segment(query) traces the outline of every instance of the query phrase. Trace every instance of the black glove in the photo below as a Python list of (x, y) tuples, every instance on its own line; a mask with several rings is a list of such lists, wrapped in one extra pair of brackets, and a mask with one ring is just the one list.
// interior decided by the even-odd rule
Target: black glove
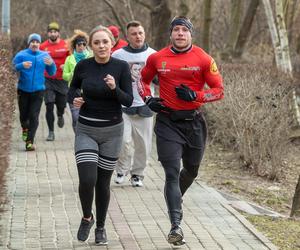
[(194, 101), (197, 97), (197, 96), (196, 92), (192, 90), (187, 86), (183, 84), (181, 84), (180, 87), (175, 87), (175, 90), (178, 98), (186, 101)]
[(165, 106), (162, 104), (163, 99), (156, 97), (146, 97), (145, 100), (145, 104), (153, 111), (159, 113), (157, 112), (165, 111), (169, 111), (169, 109)]

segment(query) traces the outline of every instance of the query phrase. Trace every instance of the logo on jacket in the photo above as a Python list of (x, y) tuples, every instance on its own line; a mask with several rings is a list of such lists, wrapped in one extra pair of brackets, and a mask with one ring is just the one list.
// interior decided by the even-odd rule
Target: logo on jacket
[(170, 69), (166, 69), (167, 62), (166, 61), (162, 61), (161, 64), (161, 68), (158, 68), (158, 72), (163, 72), (164, 73), (168, 71), (170, 71)]
[(216, 64), (214, 60), (211, 61), (210, 69), (210, 73), (214, 74), (218, 74), (219, 72)]
[(200, 67), (198, 66), (183, 66), (185, 67), (181, 67), (180, 70), (187, 71), (200, 71)]

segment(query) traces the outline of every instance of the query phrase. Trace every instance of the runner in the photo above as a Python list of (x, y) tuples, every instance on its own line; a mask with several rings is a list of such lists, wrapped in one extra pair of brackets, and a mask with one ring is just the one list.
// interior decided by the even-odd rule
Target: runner
[[(74, 70), (75, 67), (78, 62), (91, 56), (91, 53), (87, 47), (88, 41), (88, 35), (84, 32), (80, 30), (75, 30), (73, 35), (70, 39), (68, 45), (69, 43), (69, 51), (72, 53), (66, 59), (65, 63), (64, 64), (63, 75), (63, 79), (69, 83), (69, 85), (71, 81), (73, 76)], [(76, 131), (75, 130), (79, 114), (79, 108), (75, 108), (73, 104), (74, 103), (69, 103), (68, 102), (72, 117), (72, 125), (74, 133)]]
[(44, 99), (46, 107), (46, 118), (49, 131), (48, 136), (46, 140), (51, 141), (55, 140), (54, 127), (54, 105), (56, 105), (57, 113), (57, 124), (61, 129), (64, 125), (64, 119), (63, 115), (67, 100), (68, 84), (62, 77), (63, 68), (66, 58), (69, 54), (67, 43), (62, 39), (60, 37), (60, 28), (57, 22), (53, 22), (48, 25), (47, 30), (48, 40), (44, 42), (40, 45), (41, 50), (47, 51), (53, 59), (56, 65), (57, 71), (55, 75), (51, 76), (46, 73), (46, 88), (45, 95)]
[[(222, 78), (213, 59), (200, 48), (192, 44), (193, 25), (190, 20), (185, 17), (181, 16), (173, 19), (170, 26), (170, 33), (171, 45), (152, 55), (148, 59), (141, 73), (141, 79), (140, 94), (144, 98), (145, 102), (153, 111), (157, 113), (155, 128), (158, 159), (161, 163), (165, 172), (165, 199), (167, 204), (169, 216), (171, 224), (171, 229), (168, 235), (168, 242), (174, 245), (181, 245), (185, 243), (184, 236), (180, 225), (183, 217), (182, 204), (182, 197), (193, 182), (197, 175), (204, 151), (207, 133), (206, 124), (200, 107), (205, 103), (220, 100), (223, 96), (223, 89)], [(160, 87), (160, 97), (152, 97), (150, 90), (150, 83), (155, 75), (158, 75)], [(181, 160), (184, 166), (181, 170)], [(208, 89), (204, 88), (207, 83)]]
[[(132, 84), (134, 99), (133, 103), (131, 107), (123, 107), (124, 131), (123, 145), (119, 161), (117, 165), (115, 183), (120, 184), (124, 182), (124, 178), (130, 171), (131, 179), (131, 183), (133, 187), (139, 187), (143, 186), (144, 173), (147, 163), (147, 159), (151, 153), (153, 128), (153, 115), (151, 111), (140, 96), (137, 89), (140, 79), (140, 72), (150, 54), (156, 52), (145, 43), (145, 32), (143, 27), (139, 21), (132, 21), (127, 24), (127, 38), (129, 42), (129, 45), (114, 52), (111, 56), (128, 62), (131, 67)], [(134, 143), (133, 154), (131, 144), (132, 140)]]
[[(111, 50), (114, 39), (110, 31), (106, 27), (98, 26), (92, 30), (89, 39), (89, 44), (95, 56), (81, 61), (75, 66), (74, 75), (70, 86), (69, 95), (69, 103), (74, 99), (74, 107), (80, 107), (79, 117), (76, 130), (75, 143), (75, 154), (79, 177), (79, 195), (83, 211), (83, 215), (77, 236), (78, 240), (85, 241), (88, 239), (90, 230), (93, 225), (95, 220), (92, 211), (92, 207), (95, 191), (96, 219), (95, 240), (96, 244), (104, 245), (107, 244), (107, 237), (105, 227), (105, 221), (110, 198), (110, 185), (111, 177), (118, 159), (121, 148), (124, 124), (123, 123), (121, 105), (129, 107), (133, 101), (130, 70), (126, 62), (111, 57)], [(82, 98), (78, 96), (82, 89)]]
[(25, 147), (27, 151), (32, 151), (36, 149), (34, 142), (35, 135), (39, 124), (39, 115), (43, 99), (45, 87), (45, 82), (44, 71), (46, 70), (49, 75), (54, 75), (56, 71), (56, 67), (51, 57), (46, 52), (40, 51), (41, 37), (39, 34), (34, 33), (28, 36), (28, 48), (17, 53), (13, 60), (13, 64), (15, 68), (19, 73), (18, 88), (18, 102), (20, 117), (20, 121), (22, 128), (22, 138), (26, 143)]

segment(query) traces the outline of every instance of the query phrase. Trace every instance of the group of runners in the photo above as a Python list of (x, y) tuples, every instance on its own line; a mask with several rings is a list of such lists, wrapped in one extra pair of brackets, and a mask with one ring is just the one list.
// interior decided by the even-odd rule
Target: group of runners
[[(181, 225), (183, 218), (182, 204), (184, 195), (197, 176), (199, 168), (204, 152), (207, 134), (207, 129), (201, 108), (203, 104), (223, 99), (223, 82), (214, 59), (199, 47), (192, 44), (194, 28), (190, 20), (183, 16), (176, 16), (169, 25), (170, 44), (157, 52), (145, 42), (145, 31), (141, 22), (133, 20), (126, 25), (126, 41), (121, 39), (118, 27), (97, 25), (89, 34), (80, 30), (75, 30), (73, 35), (67, 41), (60, 38), (60, 28), (57, 22), (50, 23), (47, 28), (48, 39), (42, 43), (40, 35), (35, 33), (28, 35), (27, 48), (17, 53), (13, 60), (14, 68), (20, 74), (17, 89), (22, 136), (27, 151), (37, 150), (34, 141), (39, 121), (38, 117), (44, 100), (46, 107), (46, 118), (49, 131), (47, 141), (55, 141), (55, 105), (58, 128), (64, 127), (64, 112), (68, 102), (72, 118), (72, 124), (75, 135), (74, 149), (79, 181), (79, 195), (83, 213), (77, 235), (78, 240), (87, 242), (92, 227), (96, 222), (95, 233), (95, 244), (106, 245), (108, 241), (105, 226), (105, 222), (110, 199), (110, 182), (115, 171), (114, 181), (118, 185), (123, 185), (128, 177), (133, 187), (142, 187), (144, 183), (145, 170), (152, 146), (153, 129), (156, 135), (157, 154), (165, 173), (164, 193), (171, 226), (166, 240), (174, 246), (186, 244)], [(95, 213), (91, 210), (95, 199)], [(154, 126), (153, 116), (156, 120)]]

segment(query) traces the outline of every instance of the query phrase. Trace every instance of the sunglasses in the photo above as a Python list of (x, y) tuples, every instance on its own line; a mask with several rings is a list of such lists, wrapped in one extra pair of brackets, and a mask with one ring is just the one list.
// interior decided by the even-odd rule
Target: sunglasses
[(81, 46), (81, 45), (86, 46), (86, 43), (84, 42), (78, 42), (80, 43), (76, 43), (76, 45)]

